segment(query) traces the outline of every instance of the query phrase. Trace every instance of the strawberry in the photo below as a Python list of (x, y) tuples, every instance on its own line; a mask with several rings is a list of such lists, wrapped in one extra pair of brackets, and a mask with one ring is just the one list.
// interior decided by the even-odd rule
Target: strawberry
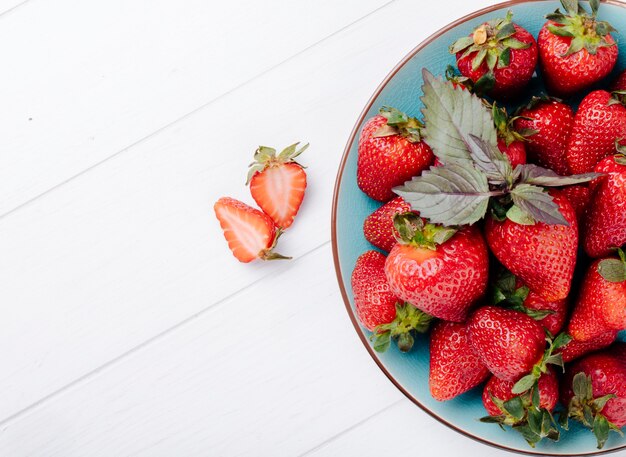
[(514, 222), (508, 218), (500, 222), (494, 218), (487, 218), (485, 229), (487, 241), (491, 250), (501, 263), (532, 290), (550, 301), (562, 300), (569, 294), (576, 258), (578, 239), (578, 229), (575, 212), (567, 198), (557, 191), (549, 192), (569, 226), (555, 225), (538, 222), (533, 225), (524, 225)]
[(357, 259), (351, 278), (351, 282), (357, 318), (364, 327), (372, 331), (379, 325), (391, 322), (396, 318), (395, 304), (400, 300), (391, 292), (384, 273), (385, 256), (379, 252), (371, 250), (364, 253)]
[(435, 317), (456, 322), (464, 321), (470, 308), (485, 292), (488, 276), (488, 255), (485, 243), (479, 231), (473, 227), (466, 227), (458, 231), (425, 223), (414, 214), (396, 215), (394, 222), (400, 236), (400, 242), (394, 246), (386, 260), (385, 271), (391, 289), (399, 298), (412, 304), (421, 310)]
[(529, 161), (550, 169), (563, 176), (569, 174), (569, 169), (566, 157), (567, 145), (574, 122), (574, 116), (571, 107), (555, 99), (534, 97), (530, 103), (520, 110), (514, 123), (515, 129), (522, 133), (526, 132), (528, 141), (526, 147)]
[(593, 339), (585, 342), (573, 339), (567, 344), (555, 352), (560, 353), (564, 362), (570, 362), (586, 354), (609, 346), (616, 340), (618, 332), (616, 331), (610, 331), (600, 335)]
[(434, 326), (430, 335), (430, 362), (429, 385), (432, 397), (440, 401), (449, 400), (468, 391), (483, 382), (489, 376), (489, 371), (471, 349), (468, 341), (466, 324), (440, 321)]
[(590, 266), (583, 279), (578, 299), (568, 326), (568, 333), (576, 340), (586, 342), (593, 340), (608, 332), (626, 329), (626, 255), (620, 250), (620, 259), (615, 258), (597, 259)]
[(527, 315), (517, 311), (491, 306), (484, 306), (475, 311), (470, 318), (468, 324), (468, 331), (469, 341), (475, 353), (493, 374), (501, 379), (514, 382), (519, 380), (523, 376), (532, 371), (533, 367), (542, 360), (546, 343), (544, 330), (540, 323)]
[[(494, 398), (503, 402), (513, 399), (517, 396), (512, 390), (515, 382), (503, 380), (493, 375), (484, 387), (482, 398), (483, 404), (490, 416), (498, 416), (504, 414), (511, 414), (504, 411), (494, 402)], [(550, 411), (554, 410), (559, 398), (559, 387), (558, 380), (555, 374), (552, 370), (548, 370), (545, 374), (542, 374), (538, 380), (538, 389), (540, 400), (540, 407)], [(514, 419), (514, 423), (519, 422)]]
[(591, 187), (593, 192), (582, 229), (583, 234), (582, 238), (584, 250), (593, 258), (609, 255), (615, 248), (626, 244), (626, 156), (621, 155), (611, 156), (604, 159), (595, 167), (595, 171), (607, 174), (591, 183)]
[(601, 89), (590, 93), (583, 99), (575, 116), (574, 123), (567, 147), (567, 159), (569, 167), (572, 173), (583, 173), (592, 171), (597, 163), (604, 158), (615, 153), (615, 143), (617, 139), (626, 138), (626, 108), (615, 100), (611, 98), (611, 94)]
[(547, 370), (530, 390), (520, 395), (513, 392), (514, 388), (513, 382), (500, 379), (494, 376), (490, 378), (483, 390), (482, 398), (483, 404), (489, 415), (480, 419), (483, 422), (500, 424), (500, 426), (507, 425), (520, 432), (532, 447), (544, 437), (556, 441), (561, 437), (551, 412), (555, 409), (559, 395), (559, 386), (557, 378), (553, 371)]
[(590, 202), (591, 198), (591, 189), (586, 185), (578, 184), (580, 185), (574, 185), (568, 186), (562, 189), (562, 192), (570, 202), (574, 209), (580, 226), (586, 209)]
[(565, 423), (568, 416), (592, 429), (596, 437), (599, 449), (603, 448), (611, 429), (621, 434), (620, 428), (626, 425), (626, 365), (620, 356), (610, 351), (604, 351), (585, 356), (568, 366), (561, 385), (561, 400), (567, 407), (567, 417), (563, 418)]
[(458, 68), (461, 74), (473, 81), (473, 90), (479, 93), (487, 93), (494, 97), (509, 97), (517, 95), (529, 82), (534, 72), (537, 61), (537, 44), (532, 36), (527, 30), (512, 22), (512, 13), (508, 12), (505, 18), (491, 20), (480, 25), (468, 36), (460, 38), (450, 48), (450, 53), (455, 54)]
[(351, 281), (357, 318), (362, 325), (374, 334), (371, 338), (375, 340), (374, 349), (383, 353), (389, 346), (392, 339), (397, 340), (399, 349), (404, 352), (411, 349), (414, 340), (412, 334), (417, 332), (422, 333), (426, 331), (432, 318), (416, 309), (412, 305), (400, 303), (397, 297), (391, 292), (384, 271), (386, 257), (379, 252), (371, 250), (364, 253), (357, 260), (351, 277)]
[(617, 61), (618, 49), (610, 33), (614, 29), (606, 22), (600, 21), (596, 19), (599, 1), (590, 1), (592, 11), (590, 15), (576, 0), (560, 0), (566, 12), (562, 13), (558, 10), (554, 13), (546, 16), (548, 20), (541, 29), (538, 36), (539, 57), (543, 78), (550, 92), (559, 95), (569, 95), (584, 89), (599, 81), (609, 74)]
[(288, 258), (272, 251), (281, 232), (275, 225), (271, 218), (262, 212), (230, 197), (222, 197), (214, 204), (214, 210), (229, 246), (235, 257), (240, 261), (246, 263), (258, 258), (263, 260), (284, 259)]
[(360, 189), (371, 198), (380, 201), (387, 201), (395, 197), (392, 188), (403, 183), (412, 177), (418, 175), (432, 164), (434, 156), (429, 146), (421, 139), (420, 132), (422, 125), (417, 119), (409, 117), (405, 114), (393, 108), (382, 107), (379, 115), (370, 119), (365, 123), (359, 139), (357, 165), (357, 183)]
[(567, 300), (565, 299), (550, 301), (530, 289), (509, 272), (504, 271), (498, 277), (492, 291), (492, 298), (493, 304), (503, 305), (515, 310), (522, 312), (539, 321), (544, 328), (553, 335), (557, 334), (562, 328), (565, 322), (568, 309)]
[(250, 167), (246, 184), (250, 184), (251, 195), (262, 210), (269, 215), (278, 227), (285, 229), (291, 226), (303, 200), (306, 187), (306, 174), (301, 165), (294, 161), (307, 148), (308, 144), (297, 150), (298, 142), (289, 146), (277, 155), (275, 149), (261, 146), (255, 151), (254, 160)]
[(373, 245), (382, 250), (389, 252), (397, 242), (396, 237), (396, 232), (394, 228), (393, 219), (396, 214), (406, 213), (411, 211), (411, 206), (400, 197), (396, 198), (388, 202), (377, 209), (366, 218), (363, 225), (363, 230), (365, 238)]
[(527, 139), (513, 128), (514, 123), (518, 117), (509, 117), (505, 108), (500, 108), (494, 103), (492, 107), (492, 114), (497, 132), (497, 145), (499, 150), (507, 156), (513, 168), (526, 163), (526, 148), (525, 143)]

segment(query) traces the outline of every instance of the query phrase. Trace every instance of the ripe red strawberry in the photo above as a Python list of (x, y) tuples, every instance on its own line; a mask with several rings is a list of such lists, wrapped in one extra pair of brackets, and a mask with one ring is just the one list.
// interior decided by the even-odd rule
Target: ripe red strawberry
[(373, 333), (374, 349), (379, 352), (387, 350), (392, 339), (397, 341), (398, 346), (401, 351), (406, 352), (412, 348), (414, 340), (413, 334), (427, 332), (432, 317), (418, 310), (411, 305), (400, 302), (396, 296), (391, 292), (385, 275), (384, 268), (386, 257), (379, 252), (371, 250), (364, 253), (357, 260), (351, 277), (351, 281), (357, 317), (361, 324)]
[(585, 251), (592, 257), (608, 256), (615, 248), (626, 244), (626, 156), (622, 155), (606, 157), (595, 167), (595, 171), (607, 175), (591, 182), (593, 192), (582, 229), (582, 238)]
[(540, 323), (527, 315), (518, 311), (491, 306), (484, 306), (475, 311), (469, 320), (468, 327), (469, 341), (474, 351), (491, 372), (497, 377), (501, 379), (514, 382), (533, 370), (534, 366), (541, 361), (544, 354), (546, 343), (544, 330)]
[(579, 226), (581, 226), (581, 222), (586, 209), (590, 202), (591, 198), (591, 190), (586, 184), (579, 184), (568, 186), (562, 189), (562, 193), (565, 195), (572, 205), (576, 213)]
[(263, 260), (284, 259), (288, 258), (272, 251), (280, 234), (280, 230), (275, 225), (271, 218), (262, 212), (230, 197), (222, 197), (214, 204), (214, 210), (229, 246), (235, 257), (240, 261), (246, 263), (258, 258)]
[(447, 322), (440, 321), (434, 326), (430, 335), (430, 362), (429, 385), (432, 397), (440, 401), (449, 400), (468, 391), (483, 382), (489, 374), (489, 370), (485, 366), (473, 352), (468, 341), (466, 324)]
[(424, 312), (441, 319), (457, 322), (464, 321), (470, 308), (485, 292), (488, 276), (488, 255), (486, 246), (480, 232), (474, 227), (466, 227), (455, 233), (454, 229), (439, 227), (429, 224), (424, 225), (420, 217), (409, 215), (395, 216), (396, 227), (402, 239), (391, 251), (385, 265), (385, 272), (391, 289), (399, 298), (412, 304)]
[(516, 140), (507, 145), (505, 140), (499, 138), (497, 143), (498, 149), (506, 155), (511, 163), (512, 167), (514, 168), (518, 165), (526, 163), (526, 147), (523, 141)]
[(604, 351), (588, 355), (568, 366), (561, 387), (561, 400), (568, 408), (568, 416), (580, 422), (592, 429), (597, 439), (599, 450), (605, 444), (610, 430), (618, 431), (622, 427), (626, 425), (626, 365), (622, 358), (608, 351)]
[(364, 327), (371, 331), (381, 324), (392, 322), (396, 316), (396, 304), (399, 300), (390, 290), (384, 271), (386, 257), (379, 252), (371, 250), (364, 253), (357, 260), (351, 278), (351, 282), (357, 318)]
[(489, 21), (476, 28), (469, 36), (460, 38), (450, 48), (450, 52), (456, 55), (457, 65), (462, 75), (468, 78), (474, 83), (473, 89), (479, 93), (488, 93), (494, 97), (509, 97), (517, 95), (529, 82), (534, 72), (537, 61), (537, 44), (532, 36), (527, 30), (512, 22), (512, 14), (510, 11), (506, 17)]
[(551, 301), (564, 299), (569, 294), (576, 258), (578, 239), (578, 228), (575, 211), (565, 196), (556, 191), (551, 191), (554, 201), (559, 207), (559, 211), (570, 226), (554, 225), (538, 222), (533, 225), (521, 225), (507, 218), (501, 222), (493, 218), (487, 218), (485, 229), (488, 245), (493, 253), (503, 265), (526, 284), (532, 290)]
[(609, 331), (591, 340), (584, 342), (573, 339), (555, 353), (560, 353), (564, 362), (570, 362), (586, 354), (609, 346), (616, 340), (618, 332), (616, 331)]
[(397, 242), (396, 237), (397, 232), (395, 231), (393, 220), (395, 215), (405, 213), (411, 211), (411, 206), (401, 197), (397, 197), (377, 209), (366, 218), (363, 225), (363, 230), (365, 238), (373, 245), (382, 250), (389, 252)]
[(299, 142), (285, 148), (278, 156), (275, 149), (261, 146), (255, 151), (254, 160), (250, 167), (247, 183), (250, 183), (250, 189), (252, 197), (263, 211), (271, 217), (278, 227), (285, 229), (291, 226), (303, 200), (306, 187), (306, 174), (301, 165), (295, 162), (295, 158), (301, 154), (308, 146), (308, 144), (299, 149), (297, 147)]
[(483, 404), (489, 416), (481, 418), (482, 422), (494, 423), (512, 426), (514, 430), (520, 432), (532, 447), (544, 437), (558, 442), (560, 435), (551, 413), (554, 409), (557, 403), (559, 395), (559, 385), (556, 375), (551, 370), (547, 370), (530, 390), (520, 395), (513, 392), (515, 383), (500, 379), (494, 376), (490, 378), (483, 390), (482, 398)]
[[(493, 400), (493, 398), (505, 402), (512, 399), (518, 395), (512, 392), (515, 382), (503, 380), (493, 375), (484, 387), (482, 397), (483, 404), (490, 416), (498, 416), (507, 413), (500, 408)], [(538, 381), (538, 385), (540, 401), (540, 407), (550, 411), (554, 410), (559, 398), (559, 387), (558, 380), (555, 374), (552, 370), (548, 370), (547, 372), (541, 375)], [(519, 422), (514, 420), (514, 423)]]
[(568, 326), (568, 333), (576, 340), (585, 342), (593, 340), (608, 332), (626, 329), (626, 257), (620, 249), (621, 259), (612, 258), (595, 260), (588, 269), (583, 280), (578, 299)]
[(536, 320), (549, 332), (554, 335), (560, 332), (565, 322), (567, 316), (568, 306), (566, 299), (551, 301), (531, 290), (518, 279), (509, 272), (505, 271), (499, 275), (493, 287), (492, 294), (493, 304), (497, 304), (503, 306), (525, 313)]
[(383, 107), (378, 115), (368, 120), (363, 127), (359, 140), (357, 164), (357, 183), (360, 189), (371, 198), (380, 201), (388, 201), (396, 196), (391, 189), (418, 175), (432, 164), (434, 157), (430, 147), (422, 140), (419, 132), (422, 125), (417, 119), (411, 118), (395, 109)]
[[(568, 0), (561, 0), (562, 4), (567, 13), (558, 12), (547, 15), (548, 20), (539, 33), (538, 37), (539, 55), (543, 78), (549, 91), (558, 95), (568, 95), (584, 89), (608, 75), (616, 63), (618, 53), (618, 49), (610, 33), (613, 29), (607, 22), (597, 21), (596, 16), (599, 2), (591, 2), (592, 10), (591, 15), (586, 12), (583, 7), (578, 5), (576, 1)], [(572, 170), (575, 174), (579, 172)]]
[(599, 90), (590, 93), (583, 99), (575, 116), (574, 124), (567, 148), (567, 160), (571, 172), (578, 174), (592, 171), (597, 163), (604, 158), (615, 153), (615, 143), (617, 139), (626, 138), (626, 108), (611, 98), (611, 94), (605, 91)]
[(509, 117), (505, 109), (497, 107), (495, 102), (492, 108), (492, 115), (497, 132), (497, 145), (499, 150), (507, 156), (513, 168), (518, 165), (526, 163), (526, 145), (525, 147), (526, 138), (512, 127), (517, 119), (517, 117)]
[(564, 176), (570, 173), (566, 157), (567, 146), (574, 121), (574, 115), (571, 108), (558, 100), (534, 97), (528, 105), (520, 111), (514, 124), (515, 128), (520, 132), (534, 133), (527, 137), (526, 149), (529, 161), (553, 170), (558, 174)]

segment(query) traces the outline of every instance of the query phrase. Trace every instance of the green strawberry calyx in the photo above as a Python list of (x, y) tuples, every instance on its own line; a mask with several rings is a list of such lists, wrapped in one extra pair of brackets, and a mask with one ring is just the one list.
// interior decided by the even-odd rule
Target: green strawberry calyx
[(600, 397), (594, 398), (592, 381), (591, 377), (583, 372), (579, 372), (573, 377), (572, 388), (574, 395), (567, 406), (567, 410), (560, 416), (560, 422), (563, 428), (568, 429), (568, 418), (572, 418), (592, 430), (597, 440), (597, 448), (602, 449), (608, 438), (609, 432), (612, 430), (623, 436), (623, 432), (614, 424), (607, 419), (601, 412), (608, 401), (617, 396), (614, 394), (608, 394)]
[(591, 54), (595, 55), (600, 47), (605, 47), (614, 46), (615, 42), (609, 42), (607, 38), (611, 32), (616, 31), (608, 22), (596, 20), (600, 2), (599, 0), (590, 0), (591, 14), (576, 0), (560, 0), (565, 12), (564, 14), (558, 9), (553, 13), (547, 15), (546, 18), (553, 22), (547, 25), (548, 30), (553, 34), (562, 37), (571, 38), (571, 43), (563, 58), (576, 53), (584, 49)]
[(409, 303), (399, 303), (396, 303), (396, 317), (392, 322), (379, 325), (375, 328), (370, 338), (374, 342), (373, 347), (378, 352), (385, 352), (390, 346), (392, 340), (395, 340), (400, 351), (405, 352), (410, 351), (414, 343), (414, 334), (419, 333), (426, 333), (430, 325), (434, 318), (413, 306)]
[(447, 242), (457, 232), (456, 228), (437, 225), (430, 223), (425, 223), (423, 219), (413, 212), (399, 213), (394, 216), (393, 220), (397, 241), (402, 244), (409, 244), (418, 247), (436, 250), (437, 246)]
[(492, 287), (490, 295), (491, 301), (495, 304), (524, 313), (536, 320), (541, 320), (550, 315), (556, 313), (552, 310), (531, 309), (525, 306), (524, 303), (528, 296), (530, 289), (524, 285), (517, 287), (517, 279), (512, 273), (507, 270), (503, 270)]
[(557, 442), (560, 438), (560, 434), (555, 419), (550, 411), (540, 406), (540, 394), (538, 386), (535, 383), (532, 388), (520, 395), (516, 396), (509, 400), (504, 401), (495, 397), (489, 392), (491, 399), (503, 414), (496, 416), (487, 416), (480, 418), (480, 422), (491, 423), (497, 423), (502, 429), (505, 424), (521, 434), (533, 449), (536, 444), (544, 438)]
[[(622, 165), (626, 165), (626, 143), (624, 138), (617, 138), (615, 141), (615, 147), (617, 154), (614, 155), (614, 160), (617, 164)], [(624, 91), (625, 96), (626, 95), (626, 91)]]
[(258, 257), (262, 260), (289, 260), (293, 258), (291, 257), (283, 255), (273, 251), (276, 246), (279, 238), (282, 234), (283, 230), (277, 227), (272, 245), (268, 248), (264, 249), (258, 253)]
[(619, 258), (607, 258), (599, 262), (597, 269), (598, 273), (607, 281), (616, 283), (620, 283), (626, 281), (626, 255), (621, 248), (617, 248), (617, 251)]
[(424, 126), (417, 118), (411, 117), (395, 108), (384, 106), (379, 109), (379, 114), (386, 119), (386, 123), (377, 130), (373, 135), (375, 137), (384, 137), (396, 135), (399, 135), (405, 138), (412, 143), (419, 143), (422, 139), (420, 131)]
[(249, 166), (249, 168), (246, 183), (248, 185), (253, 176), (258, 172), (261, 172), (269, 167), (280, 165), (286, 163), (295, 163), (302, 167), (295, 159), (309, 147), (308, 143), (298, 149), (299, 141), (282, 150), (281, 152), (277, 154), (277, 150), (273, 148), (265, 146), (259, 146), (254, 154), (253, 161)]
[(513, 123), (518, 119), (524, 119), (533, 120), (529, 118), (521, 116), (508, 116), (507, 112), (505, 108), (499, 108), (494, 101), (492, 108), (492, 114), (498, 137), (504, 140), (506, 145), (507, 146), (516, 141), (527, 141), (529, 137), (539, 132), (536, 130), (530, 129), (526, 129), (522, 131), (518, 131), (513, 128)]
[(474, 84), (470, 78), (464, 76), (459, 74), (456, 70), (454, 66), (450, 65), (446, 66), (445, 76), (446, 80), (451, 82), (454, 85), (466, 88), (469, 92), (474, 91)]
[(516, 382), (511, 391), (516, 394), (521, 394), (531, 389), (538, 381), (542, 374), (546, 373), (549, 369), (548, 365), (558, 365), (564, 372), (564, 364), (561, 353), (555, 355), (555, 351), (569, 343), (573, 339), (568, 334), (562, 333), (553, 338), (546, 330), (547, 335), (546, 339), (548, 346), (540, 360), (533, 367), (530, 373), (524, 376)]
[(510, 65), (511, 49), (526, 49), (532, 45), (529, 43), (525, 43), (515, 38), (516, 30), (512, 20), (513, 13), (509, 10), (506, 16), (488, 21), (475, 28), (471, 35), (460, 38), (450, 46), (449, 53), (454, 54), (462, 53), (458, 59), (463, 59), (474, 53), (472, 60), (472, 68), (475, 72), (485, 62), (487, 66), (487, 71), (475, 84), (475, 90), (480, 93), (485, 92), (492, 88), (495, 83), (495, 78), (493, 73), (496, 68), (504, 68)]
[(439, 78), (423, 69), (423, 113), (426, 125), (422, 132), (426, 142), (443, 165), (426, 170), (400, 186), (394, 187), (393, 191), (411, 205), (412, 209), (432, 223), (447, 226), (470, 225), (485, 217), (491, 206), (493, 215), (505, 217), (519, 224), (530, 225), (540, 222), (553, 225), (569, 225), (545, 187), (557, 187), (586, 182), (601, 176), (598, 172), (562, 177), (551, 170), (530, 164), (522, 164), (513, 169), (508, 157), (497, 148), (497, 133), (491, 109), (485, 105), (480, 97)]

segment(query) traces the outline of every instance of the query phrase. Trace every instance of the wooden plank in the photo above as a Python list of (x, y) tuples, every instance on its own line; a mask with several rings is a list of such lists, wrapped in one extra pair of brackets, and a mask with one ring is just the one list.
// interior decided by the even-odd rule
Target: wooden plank
[(63, 0), (52, 2), (29, 2), (4, 17), (0, 29), (0, 59), (3, 63), (3, 80), (0, 95), (4, 108), (0, 114), (3, 132), (0, 139), (0, 216), (66, 180), (294, 55), (371, 12), (390, 0), (350, 0), (345, 2), (302, 0), (239, 1), (235, 3), (198, 0), (85, 1)]
[[(257, 144), (285, 145), (299, 138), (313, 143), (301, 161), (308, 165), (309, 189), (298, 220), (281, 241), (281, 251), (298, 257), (328, 241), (332, 188), (343, 145), (362, 106), (383, 76), (411, 47), (450, 19), (442, 12), (429, 17), (420, 16), (420, 5), (407, 0), (395, 3), (180, 122), (0, 221), (0, 276), (6, 279), (0, 298), (11, 305), (1, 324), (0, 341), (5, 347), (20, 347), (20, 352), (2, 351), (0, 363), (13, 369), (0, 374), (0, 386), (6, 397), (0, 404), (0, 417), (9, 417), (153, 337), (253, 283), (271, 278), (290, 267), (286, 262), (243, 266), (232, 260), (210, 207), (221, 194), (252, 201), (243, 185), (245, 169)], [(394, 23), (394, 34), (379, 34), (381, 25)], [(455, 1), (459, 14), (471, 8), (459, 0)], [(329, 259), (325, 269), (333, 269)]]
[(0, 437), (0, 454), (15, 456), (43, 455), (50, 457), (181, 455), (188, 456), (297, 456), (362, 418), (372, 414), (402, 397), (370, 359), (356, 335), (341, 302), (332, 269), (328, 268), (330, 245), (326, 245), (295, 263), (272, 281), (260, 283), (226, 301), (189, 323), (184, 329), (164, 337), (46, 402), (35, 410), (3, 425)]
[(461, 455), (468, 457), (486, 457), (503, 455), (504, 451), (493, 448), (461, 435), (427, 415), (407, 399), (395, 403), (367, 420), (333, 437), (300, 457), (332, 457), (340, 455), (363, 455), (367, 456), (388, 455)]

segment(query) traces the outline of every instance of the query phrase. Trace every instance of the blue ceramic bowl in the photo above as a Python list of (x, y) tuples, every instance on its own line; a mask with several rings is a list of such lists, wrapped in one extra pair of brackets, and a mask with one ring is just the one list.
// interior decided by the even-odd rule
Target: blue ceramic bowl
[[(357, 187), (356, 172), (358, 135), (365, 121), (376, 114), (382, 105), (392, 106), (420, 118), (421, 102), (422, 68), (426, 68), (436, 75), (442, 75), (447, 65), (455, 63), (454, 57), (448, 53), (448, 46), (459, 37), (468, 35), (474, 27), (490, 19), (504, 16), (509, 9), (514, 12), (514, 21), (536, 36), (545, 21), (543, 17), (560, 6), (557, 1), (521, 1), (517, 0), (499, 4), (474, 13), (455, 22), (436, 33), (414, 49), (386, 78), (367, 104), (358, 120), (347, 144), (339, 170), (334, 194), (332, 228), (334, 257), (339, 283), (347, 309), (357, 332), (373, 359), (394, 384), (412, 401), (432, 416), (456, 431), (487, 444), (511, 451), (537, 455), (591, 455), (626, 449), (626, 439), (613, 432), (602, 451), (597, 451), (595, 438), (590, 431), (573, 424), (568, 432), (563, 432), (561, 440), (557, 443), (545, 440), (532, 449), (519, 434), (511, 430), (503, 431), (497, 425), (480, 423), (477, 419), (485, 415), (481, 400), (481, 387), (450, 401), (438, 402), (430, 396), (428, 384), (429, 354), (427, 337), (417, 340), (413, 350), (407, 354), (400, 353), (394, 345), (384, 354), (374, 352), (369, 341), (369, 332), (360, 326), (355, 316), (350, 280), (350, 276), (358, 256), (373, 247), (361, 235), (363, 220), (381, 204), (365, 196)], [(622, 34), (613, 34), (619, 45), (619, 59), (615, 71), (626, 68), (626, 4), (610, 1), (600, 7), (600, 18), (610, 21)], [(531, 91), (538, 94), (543, 88), (537, 79), (531, 86)], [(626, 341), (626, 332), (621, 332), (620, 339)]]

